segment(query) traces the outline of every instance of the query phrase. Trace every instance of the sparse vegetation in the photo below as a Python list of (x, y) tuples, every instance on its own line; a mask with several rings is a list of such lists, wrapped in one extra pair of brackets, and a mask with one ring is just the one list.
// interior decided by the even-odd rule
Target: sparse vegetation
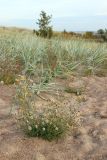
[(81, 88), (73, 87), (67, 87), (66, 89), (65, 87), (65, 92), (69, 93), (73, 93), (77, 95), (77, 96), (81, 95), (84, 91), (84, 88), (80, 87)]
[[(38, 0), (17, 0), (13, 1), (1, 0), (0, 3), (0, 27), (0, 160), (107, 160), (107, 28), (107, 0), (98, 1), (80, 0), (66, 0), (60, 1)], [(27, 28), (21, 28), (21, 26), (25, 27)]]
[(33, 93), (32, 86), (33, 88), (31, 81), (24, 76), (20, 76), (17, 80), (17, 84), (16, 100), (18, 108), (18, 117), (17, 117), (21, 127), (25, 132), (27, 135), (37, 137), (41, 137), (50, 141), (58, 138), (66, 133), (67, 133), (67, 131), (71, 129), (72, 133), (74, 129), (76, 129), (79, 123), (78, 122), (77, 110), (72, 106), (68, 106), (68, 107), (64, 105), (52, 102), (40, 109), (37, 108), (35, 98), (34, 91)]
[[(84, 38), (74, 33), (58, 33), (50, 39), (40, 37), (35, 35), (36, 31), (31, 31), (22, 29), (10, 28), (12, 29), (2, 28), (0, 30), (0, 127), (0, 157), (3, 159), (38, 159), (37, 155), (37, 151), (40, 151), (40, 160), (43, 155), (43, 159), (56, 159), (57, 157), (62, 160), (64, 156), (66, 160), (73, 159), (100, 159), (106, 159), (106, 152), (107, 144), (105, 143), (107, 135), (106, 129), (107, 107), (106, 99), (107, 95), (107, 91), (106, 87), (107, 81), (107, 46), (106, 42), (99, 43), (94, 40)], [(14, 108), (10, 107), (15, 95)], [(102, 158), (97, 155), (100, 151)], [(9, 116), (10, 110), (12, 114)], [(78, 153), (77, 155), (77, 150), (79, 147)]]
[[(50, 141), (59, 137), (65, 134), (71, 127), (71, 132), (76, 127), (78, 128), (76, 119), (78, 119), (77, 110), (72, 110), (73, 106), (68, 107), (59, 102), (55, 103), (51, 102), (39, 110), (38, 110), (36, 105), (35, 96), (39, 95), (42, 92), (46, 91), (47, 93), (56, 92), (58, 91), (58, 86), (55, 86), (54, 80), (58, 77), (61, 79), (65, 75), (82, 76), (92, 75), (107, 76), (107, 47), (105, 43), (98, 43), (78, 38), (70, 39), (54, 37), (51, 39), (45, 39), (38, 37), (31, 33), (26, 34), (25, 32), (17, 32), (15, 31), (12, 35), (12, 31), (8, 31), (5, 29), (4, 33), (1, 33), (0, 38), (0, 81), (6, 84), (11, 84), (16, 83), (17, 87), (16, 100), (18, 108), (18, 122), (20, 122), (20, 125), (27, 135), (32, 136), (41, 137)], [(68, 93), (73, 93), (78, 96), (78, 103), (85, 101), (85, 99), (80, 97), (84, 90), (80, 87), (77, 88), (73, 87), (69, 87), (62, 90)], [(24, 75), (19, 78), (20, 79), (15, 79), (20, 75)], [(63, 78), (66, 79), (67, 77)]]
[[(74, 71), (75, 74), (88, 75), (92, 74), (94, 75), (98, 74), (99, 75), (101, 74), (106, 75), (107, 57), (107, 49), (106, 44), (102, 44), (83, 40), (75, 39), (68, 40), (63, 38), (64, 39), (53, 38), (50, 40), (45, 39), (45, 40), (41, 38), (33, 36), (32, 34), (20, 33), (15, 34), (11, 34), (4, 30), (4, 34), (0, 36), (0, 59), (3, 63), (0, 63), (1, 67), (0, 68), (3, 69), (4, 74), (7, 67), (10, 73), (12, 69), (12, 73), (17, 74), (22, 73), (27, 75), (30, 76), (36, 77), (36, 81), (41, 82), (48, 82), (53, 79), (52, 78), (65, 73), (70, 73), (71, 75)], [(5, 61), (9, 60), (8, 56), (12, 57), (11, 64)], [(21, 62), (16, 62), (16, 57), (20, 57), (17, 59)], [(10, 64), (12, 66), (9, 68)], [(16, 67), (18, 71), (16, 72)], [(0, 79), (3, 80), (3, 78)]]
[(15, 79), (17, 74), (19, 74), (23, 67), (23, 63), (20, 58), (21, 57), (17, 57), (17, 55), (15, 58), (11, 58), (13, 57), (7, 55), (7, 56), (4, 55), (3, 59), (0, 59), (0, 81), (3, 81), (5, 85), (6, 84), (11, 84), (15, 83)]

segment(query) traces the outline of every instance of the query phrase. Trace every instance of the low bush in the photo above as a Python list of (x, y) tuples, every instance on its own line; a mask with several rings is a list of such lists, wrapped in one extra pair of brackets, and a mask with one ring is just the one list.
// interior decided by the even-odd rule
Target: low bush
[(32, 91), (32, 81), (27, 79), (23, 76), (20, 76), (17, 80), (17, 85), (16, 100), (18, 108), (18, 123), (19, 123), (21, 128), (24, 130), (27, 135), (35, 137), (42, 137), (42, 138), (50, 141), (58, 138), (64, 135), (71, 129), (71, 131), (78, 126), (78, 117), (77, 113), (78, 113), (75, 109), (75, 107), (68, 106), (65, 104), (59, 103), (55, 103), (51, 102), (44, 106), (38, 109), (38, 108), (36, 105), (34, 93)]
[(9, 85), (10, 84), (14, 84), (15, 83), (16, 75), (20, 73), (22, 69), (22, 64), (23, 66), (22, 61), (20, 58), (21, 57), (16, 57), (15, 59), (11, 59), (13, 58), (6, 56), (8, 57), (6, 57), (1, 61), (0, 62), (0, 81), (1, 81), (5, 82), (3, 83)]
[(74, 93), (76, 95), (80, 95), (84, 92), (84, 88), (82, 87), (76, 87), (78, 88), (74, 87), (67, 87), (66, 89), (65, 87), (65, 92), (70, 93)]

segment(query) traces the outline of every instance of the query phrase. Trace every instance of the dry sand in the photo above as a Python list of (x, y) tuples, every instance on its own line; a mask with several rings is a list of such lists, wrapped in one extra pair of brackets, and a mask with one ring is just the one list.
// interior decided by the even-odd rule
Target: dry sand
[[(9, 114), (10, 110), (12, 106), (12, 99), (15, 93), (14, 87), (5, 86), (1, 85), (0, 88), (0, 160), (107, 160), (107, 77), (85, 77), (81, 79), (82, 83), (86, 85), (85, 93), (81, 96), (85, 97), (85, 100), (80, 102), (80, 113), (82, 116), (82, 126), (80, 129), (80, 134), (74, 137), (70, 134), (64, 138), (57, 141), (49, 142), (41, 139), (35, 138), (30, 138), (26, 137), (22, 131), (18, 129), (16, 123), (14, 115)], [(77, 99), (82, 97), (75, 96), (72, 94), (64, 93), (66, 98), (69, 102), (73, 100), (73, 98)], [(70, 81), (62, 80), (62, 84), (74, 85), (74, 83), (78, 83), (78, 79), (77, 81), (74, 77), (74, 81), (69, 79)], [(44, 103), (42, 99), (42, 103)]]

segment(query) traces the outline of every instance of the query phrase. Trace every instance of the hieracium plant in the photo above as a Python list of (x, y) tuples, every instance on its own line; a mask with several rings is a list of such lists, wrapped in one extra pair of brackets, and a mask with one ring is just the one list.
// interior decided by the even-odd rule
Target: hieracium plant
[(73, 132), (73, 129), (77, 127), (77, 112), (70, 106), (66, 106), (66, 104), (49, 102), (47, 105), (45, 105), (38, 109), (38, 108), (36, 105), (35, 96), (33, 92), (32, 91), (32, 80), (28, 80), (25, 76), (20, 76), (17, 80), (17, 85), (16, 100), (18, 108), (17, 109), (18, 117), (17, 115), (18, 122), (20, 125), (20, 126), (28, 136), (35, 137), (40, 137), (44, 139), (46, 139), (50, 141), (58, 138), (64, 135), (65, 135), (71, 128)]

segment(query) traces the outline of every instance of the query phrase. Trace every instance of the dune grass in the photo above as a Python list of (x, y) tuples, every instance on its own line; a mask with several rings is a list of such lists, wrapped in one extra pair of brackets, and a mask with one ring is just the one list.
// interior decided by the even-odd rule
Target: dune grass
[[(17, 88), (16, 93), (16, 99), (17, 105), (19, 109), (18, 116), (21, 117), (21, 126), (29, 136), (34, 136), (41, 137), (48, 140), (52, 140), (57, 138), (61, 135), (67, 132), (70, 126), (73, 130), (73, 128), (77, 127), (77, 121), (78, 117), (75, 110), (72, 113), (73, 106), (68, 106), (71, 107), (67, 109), (67, 106), (62, 104), (57, 105), (51, 103), (52, 106), (46, 106), (46, 110), (42, 110), (39, 114), (35, 105), (35, 93), (37, 96), (40, 92), (58, 90), (58, 87), (54, 86), (53, 79), (56, 77), (66, 77), (67, 75), (84, 76), (92, 75), (105, 76), (107, 75), (107, 43), (97, 43), (93, 41), (86, 41), (82, 39), (69, 39), (59, 38), (45, 39), (36, 37), (36, 35), (30, 32), (24, 31), (19, 32), (19, 31), (6, 30), (2, 29), (0, 32), (0, 81), (6, 84), (11, 84), (16, 83)], [(84, 90), (81, 88), (66, 88), (65, 92), (69, 93), (73, 93), (76, 95), (81, 95)], [(48, 116), (49, 111), (50, 111), (50, 115)], [(21, 77), (18, 80), (17, 77)], [(61, 108), (58, 112), (58, 108)], [(56, 105), (56, 110), (54, 109)], [(51, 111), (47, 108), (51, 109)], [(46, 117), (43, 116), (46, 115)]]
[(0, 34), (0, 61), (4, 63), (4, 70), (7, 66), (8, 67), (7, 63), (5, 67), (5, 62), (7, 59), (11, 61), (20, 61), (19, 65), (23, 63), (23, 69), (21, 73), (32, 75), (36, 77), (41, 76), (43, 80), (47, 82), (52, 78), (50, 77), (55, 76), (66, 73), (71, 73), (73, 72), (84, 75), (95, 74), (103, 75), (106, 73), (107, 63), (107, 45), (106, 43), (102, 43), (90, 42), (80, 39), (70, 40), (54, 38), (50, 40), (46, 39), (39, 38), (32, 34), (33, 33), (20, 32), (22, 33), (9, 31), (4, 31), (4, 33)]

